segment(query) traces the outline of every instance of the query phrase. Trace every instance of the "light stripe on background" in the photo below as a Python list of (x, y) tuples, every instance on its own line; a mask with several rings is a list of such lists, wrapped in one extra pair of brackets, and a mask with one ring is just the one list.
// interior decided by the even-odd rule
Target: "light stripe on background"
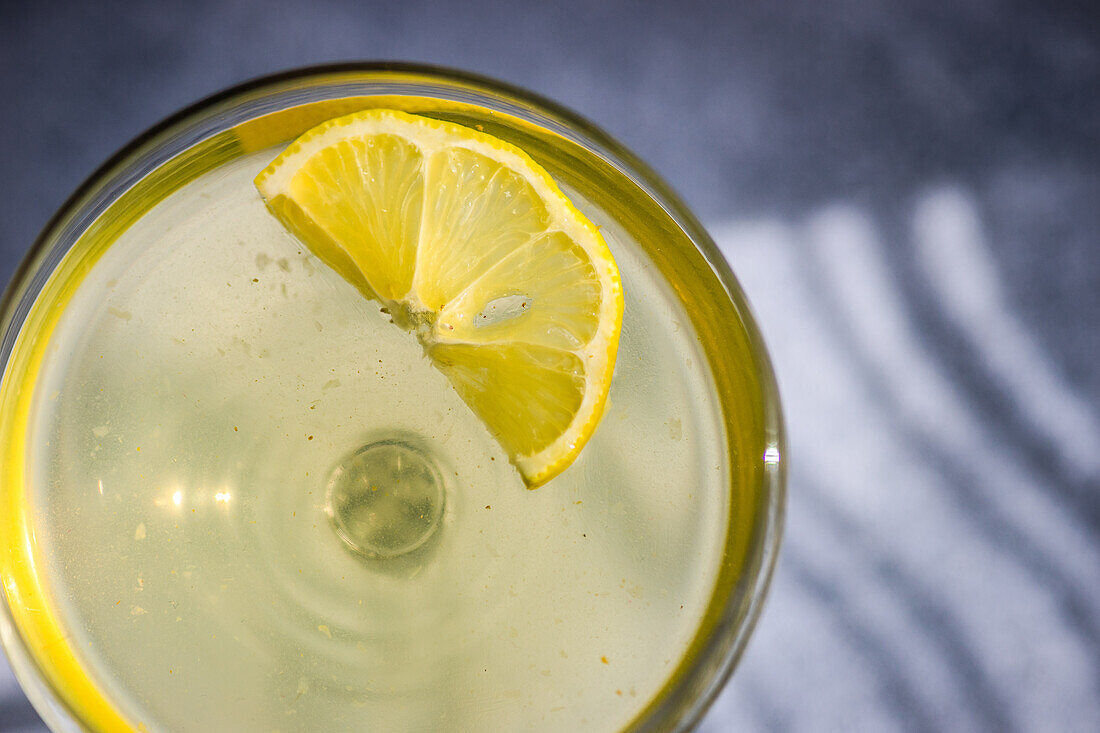
[[(999, 298), (998, 273), (982, 252), (981, 225), (956, 188), (922, 197), (913, 213), (910, 241), (887, 242), (874, 218), (852, 205), (831, 205), (812, 212), (802, 222), (760, 221), (728, 223), (710, 228), (755, 307), (776, 367), (790, 432), (790, 499), (785, 543), (772, 596), (743, 664), (703, 725), (703, 730), (1091, 730), (1100, 720), (1100, 561), (1095, 528), (1049, 479), (1018, 458), (1015, 443), (1035, 439), (992, 428), (972, 406), (973, 398), (945, 367), (937, 344), (922, 339), (889, 258), (896, 248), (913, 247), (938, 310), (960, 326), (992, 373), (1031, 415), (1039, 403), (1084, 404), (1029, 345), (1035, 343)], [(1100, 455), (1100, 442), (1087, 432), (1093, 416), (1078, 406), (1073, 445), (1058, 453), (1076, 471), (1092, 471), (1088, 458)], [(1066, 427), (1037, 421), (1035, 430), (1058, 447), (1067, 445)], [(1008, 344), (984, 335), (985, 322), (1014, 336)]]

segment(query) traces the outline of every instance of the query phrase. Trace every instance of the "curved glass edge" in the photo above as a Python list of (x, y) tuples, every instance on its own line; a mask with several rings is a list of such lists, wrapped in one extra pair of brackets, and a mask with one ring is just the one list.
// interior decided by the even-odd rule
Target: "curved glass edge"
[(15, 628), (6, 604), (0, 604), (0, 646), (7, 658), (18, 682), (35, 710), (51, 730), (60, 733), (76, 733), (84, 730), (67, 707), (51, 689), (41, 684), (38, 671), (22, 639)]
[[(238, 124), (265, 114), (317, 99), (317, 88), (324, 88), (328, 96), (364, 96), (363, 84), (380, 83), (390, 95), (415, 96), (433, 85), (444, 85), (457, 101), (483, 106), (491, 99), (493, 108), (561, 135), (600, 156), (640, 186), (686, 232), (725, 289), (751, 341), (763, 394), (765, 440), (770, 457), (764, 457), (763, 508), (757, 515), (754, 530), (762, 535), (746, 559), (743, 576), (753, 581), (738, 594), (746, 603), (730, 603), (690, 670), (663, 693), (630, 728), (645, 731), (686, 730), (695, 726), (724, 686), (741, 657), (761, 611), (778, 556), (785, 509), (786, 446), (778, 390), (772, 368), (747, 300), (721, 252), (672, 190), (648, 166), (596, 126), (555, 103), (510, 85), (467, 73), (423, 65), (396, 63), (352, 63), (298, 69), (249, 81), (195, 103), (150, 129), (108, 160), (74, 192), (40, 234), (0, 299), (0, 360), (7, 370), (15, 341), (33, 303), (68, 250), (75, 236), (97, 219), (120, 193), (129, 189), (156, 166)], [(0, 605), (0, 634), (19, 680), (38, 711), (54, 730), (82, 730), (64, 699), (43, 677), (15, 627), (6, 602)]]

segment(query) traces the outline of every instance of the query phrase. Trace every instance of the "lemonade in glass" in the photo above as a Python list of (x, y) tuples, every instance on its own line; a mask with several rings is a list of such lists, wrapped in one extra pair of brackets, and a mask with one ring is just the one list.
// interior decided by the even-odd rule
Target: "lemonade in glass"
[(18, 677), (44, 719), (57, 730), (681, 730), (695, 724), (736, 664), (760, 609), (777, 551), (783, 507), (783, 440), (776, 387), (760, 337), (730, 269), (688, 210), (645, 166), (591, 124), (525, 92), (466, 74), (391, 63), (300, 70), (246, 84), (187, 108), (138, 139), (92, 176), (50, 222), (7, 291), (3, 307), (3, 380), (0, 386), (0, 564), (3, 643)]

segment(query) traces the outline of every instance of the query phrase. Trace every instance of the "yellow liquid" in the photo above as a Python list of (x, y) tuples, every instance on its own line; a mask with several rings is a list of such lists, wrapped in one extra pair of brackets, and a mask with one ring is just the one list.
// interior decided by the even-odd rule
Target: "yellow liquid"
[[(291, 237), (265, 209), (250, 180), (278, 152), (270, 149), (237, 157), (198, 177), (140, 215), (84, 275), (49, 336), (28, 404), (20, 513), (34, 539), (35, 581), (77, 666), (106, 707), (131, 726), (168, 730), (614, 730), (630, 725), (672, 679), (708, 622), (714, 590), (736, 577), (745, 530), (754, 508), (750, 497), (729, 494), (747, 468), (731, 462), (728, 416), (716, 394), (714, 359), (700, 346), (699, 315), (689, 313), (631, 227), (560, 177), (567, 194), (602, 230), (622, 270), (626, 299), (622, 341), (608, 408), (597, 433), (572, 467), (544, 488), (528, 492), (495, 441), (409, 336)], [(437, 467), (444, 496), (435, 533), (416, 551), (392, 559), (352, 553), (336, 530), (327, 490), (333, 469), (359, 447), (395, 437), (414, 445)], [(759, 407), (745, 404), (748, 431)]]

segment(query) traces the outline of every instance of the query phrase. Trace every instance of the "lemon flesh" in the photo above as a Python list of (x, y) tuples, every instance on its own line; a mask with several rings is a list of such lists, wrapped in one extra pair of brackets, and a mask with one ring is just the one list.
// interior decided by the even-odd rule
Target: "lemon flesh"
[(369, 110), (330, 120), (301, 135), (254, 180), (269, 209), (319, 257), (367, 296), (383, 302), (397, 324), (415, 333), (429, 357), (498, 440), (530, 489), (544, 484), (572, 463), (596, 428), (604, 409), (614, 366), (624, 307), (619, 269), (600, 233), (561, 192), (548, 174), (522, 151), (506, 142), (462, 126), (390, 110)]

